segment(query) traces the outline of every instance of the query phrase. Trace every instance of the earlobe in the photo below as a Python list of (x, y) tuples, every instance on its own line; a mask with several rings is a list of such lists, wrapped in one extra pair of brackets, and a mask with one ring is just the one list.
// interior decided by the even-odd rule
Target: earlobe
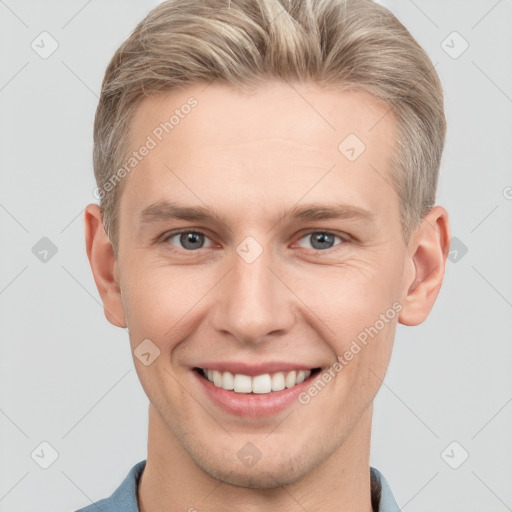
[(105, 316), (110, 323), (116, 326), (125, 328), (127, 326), (124, 311), (119, 284), (119, 274), (118, 263), (115, 258), (111, 242), (107, 235), (103, 226), (101, 211), (100, 207), (96, 204), (90, 204), (85, 208), (84, 220), (86, 249), (91, 268), (97, 288), (103, 303)]
[(449, 242), (450, 238), (448, 213), (442, 206), (435, 206), (425, 216), (411, 239), (409, 263), (413, 269), (410, 273), (404, 287), (402, 302), (403, 307), (399, 316), (399, 322), (409, 326), (418, 325), (425, 321), (433, 307), (438, 295), (443, 281), (446, 263), (449, 251)]

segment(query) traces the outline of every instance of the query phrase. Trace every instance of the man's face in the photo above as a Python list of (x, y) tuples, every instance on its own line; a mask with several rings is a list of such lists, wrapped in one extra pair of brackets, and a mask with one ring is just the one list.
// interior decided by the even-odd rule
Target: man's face
[[(157, 414), (161, 435), (170, 438), (206, 473), (238, 486), (271, 487), (298, 481), (334, 453), (341, 453), (354, 433), (369, 430), (372, 402), (388, 365), (398, 316), (388, 313), (406, 294), (406, 250), (401, 233), (398, 197), (390, 184), (390, 160), (397, 127), (389, 108), (365, 93), (321, 89), (318, 85), (269, 84), (248, 95), (215, 83), (148, 98), (139, 106), (130, 128), (133, 151), (145, 143), (149, 135), (158, 143), (127, 177), (120, 203), (120, 239), (118, 265), (121, 292), (132, 350), (149, 338), (161, 354), (147, 366), (134, 356), (138, 376)], [(155, 128), (191, 97), (199, 103), (159, 142), (154, 135)], [(178, 208), (208, 209), (213, 215), (201, 217), (171, 216), (172, 208), (157, 209), (167, 202)], [(340, 356), (344, 363), (317, 393), (308, 393)], [(292, 370), (312, 370), (305, 382), (294, 385)], [(231, 385), (230, 371), (239, 392), (254, 386), (260, 393), (242, 393), (218, 387)], [(291, 387), (267, 393), (269, 384), (281, 388), (285, 379)], [(210, 383), (201, 370), (218, 370)], [(366, 345), (357, 339), (363, 331), (367, 333)], [(353, 357), (349, 362), (344, 354), (352, 348)], [(322, 214), (338, 208), (338, 216)]]

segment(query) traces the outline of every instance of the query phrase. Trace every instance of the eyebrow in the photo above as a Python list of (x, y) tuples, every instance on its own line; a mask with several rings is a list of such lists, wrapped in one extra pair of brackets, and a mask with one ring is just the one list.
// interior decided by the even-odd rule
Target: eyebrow
[[(139, 217), (141, 225), (148, 224), (177, 219), (189, 221), (214, 221), (227, 226), (227, 222), (223, 217), (207, 206), (184, 206), (174, 202), (166, 201), (160, 201), (150, 205), (142, 210)], [(352, 219), (364, 221), (368, 223), (374, 223), (377, 218), (375, 213), (355, 206), (346, 204), (320, 203), (314, 203), (300, 206), (294, 206), (286, 212), (279, 216), (280, 220), (286, 218), (291, 219), (311, 221), (334, 219)]]

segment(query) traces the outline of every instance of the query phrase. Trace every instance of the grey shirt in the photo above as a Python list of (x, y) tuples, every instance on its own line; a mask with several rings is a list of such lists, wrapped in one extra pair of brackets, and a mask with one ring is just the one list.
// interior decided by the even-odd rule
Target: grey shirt
[[(137, 497), (137, 489), (139, 480), (147, 460), (142, 460), (132, 467), (128, 474), (121, 484), (110, 497), (99, 501), (78, 510), (75, 512), (139, 512)], [(388, 483), (384, 477), (377, 469), (370, 467), (371, 476), (374, 481), (380, 483), (380, 502), (378, 508), (378, 512), (401, 512), (394, 498)]]

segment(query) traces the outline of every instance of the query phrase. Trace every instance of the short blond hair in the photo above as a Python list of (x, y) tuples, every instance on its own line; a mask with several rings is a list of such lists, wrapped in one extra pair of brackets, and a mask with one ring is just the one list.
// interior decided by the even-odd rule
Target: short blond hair
[(368, 92), (386, 103), (396, 120), (399, 134), (392, 160), (391, 181), (399, 197), (403, 237), (406, 244), (412, 232), (435, 203), (438, 176), (446, 129), (442, 89), (439, 78), (430, 59), (408, 31), (390, 11), (370, 0), (168, 0), (153, 9), (115, 53), (106, 70), (95, 118), (93, 159), (103, 223), (117, 258), (119, 241), (118, 205), (125, 179), (113, 187), (107, 187), (129, 152), (129, 127), (134, 111), (145, 97), (194, 84), (216, 80), (239, 88), (255, 87), (271, 79), (306, 81)]

